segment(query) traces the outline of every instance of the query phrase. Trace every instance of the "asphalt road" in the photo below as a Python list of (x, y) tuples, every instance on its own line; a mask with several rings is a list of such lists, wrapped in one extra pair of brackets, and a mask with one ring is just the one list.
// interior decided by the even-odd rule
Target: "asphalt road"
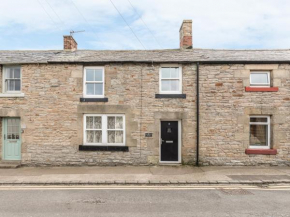
[(39, 188), (33, 189), (19, 188), (11, 187), (13, 188), (0, 187), (0, 217), (7, 217), (17, 216), (26, 217), (46, 217), (50, 216), (59, 217), (107, 216), (111, 217), (120, 216), (126, 217), (155, 216), (177, 217), (190, 216), (215, 217), (262, 216), (285, 217), (290, 215), (290, 187), (284, 190), (278, 189), (273, 189), (269, 190), (256, 188), (252, 189), (227, 189), (227, 187), (220, 189), (207, 189), (203, 188), (195, 189), (190, 188), (178, 189), (173, 188), (159, 189), (93, 189), (56, 189), (52, 188), (46, 189)]

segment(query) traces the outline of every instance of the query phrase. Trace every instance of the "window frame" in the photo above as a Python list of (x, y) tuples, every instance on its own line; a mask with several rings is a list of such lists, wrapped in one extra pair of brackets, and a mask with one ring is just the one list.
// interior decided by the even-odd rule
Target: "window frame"
[[(271, 86), (270, 73), (272, 72), (268, 71), (250, 71), (250, 86), (253, 87), (269, 87)], [(267, 74), (268, 82), (270, 83), (252, 83), (251, 74)]]
[[(83, 94), (84, 98), (104, 98), (105, 96), (105, 67), (101, 66), (87, 66), (89, 67), (84, 67), (84, 71), (83, 75), (84, 73), (83, 80)], [(101, 95), (90, 95), (86, 93), (86, 84), (89, 83), (94, 83), (92, 84), (98, 83), (102, 83), (103, 85), (103, 94)], [(87, 82), (86, 79), (86, 70), (89, 69), (101, 69), (102, 71), (102, 82), (98, 81), (91, 81)]]
[[(162, 94), (182, 94), (182, 67), (181, 65), (171, 64), (164, 64), (160, 66), (159, 73), (159, 93)], [(162, 91), (162, 80), (179, 80), (179, 90), (177, 91)], [(162, 68), (178, 68), (179, 70), (179, 77), (178, 79), (172, 78), (165, 78), (167, 79), (162, 78)]]
[[(126, 142), (126, 124), (125, 115), (123, 114), (84, 114), (83, 119), (83, 145), (92, 146), (125, 146)], [(86, 140), (86, 117), (89, 117), (87, 116), (92, 117), (92, 116), (95, 117), (95, 116), (102, 117), (102, 129), (101, 127), (102, 133), (102, 142), (100, 143), (87, 143)], [(114, 117), (118, 116), (122, 116), (123, 118), (123, 143), (108, 143), (107, 138), (108, 134), (108, 130), (107, 128), (108, 124), (107, 119), (109, 116), (114, 116)], [(112, 130), (114, 129), (109, 129)]]
[[(249, 144), (249, 148), (252, 149), (270, 149), (271, 145), (270, 143), (271, 139), (271, 125), (270, 118), (272, 117), (268, 116), (257, 116), (253, 115), (253, 117), (251, 114), (250, 119), (251, 119), (252, 118), (267, 118), (267, 122), (250, 122), (250, 120), (249, 121), (249, 127), (251, 127), (251, 125), (266, 125), (268, 126), (267, 131), (268, 131), (267, 134), (268, 135), (267, 142), (267, 146), (251, 146), (251, 144)], [(249, 130), (249, 141), (250, 143), (250, 139), (251, 133)]]
[[(21, 66), (17, 65), (12, 65), (10, 66), (3, 66), (2, 75), (2, 93), (7, 94), (13, 94), (11, 95), (15, 94), (16, 95), (22, 93), (22, 70)], [(12, 69), (10, 68), (19, 68), (20, 70), (20, 90), (18, 91), (7, 91), (6, 88), (5, 82), (6, 78), (6, 74), (8, 69)]]

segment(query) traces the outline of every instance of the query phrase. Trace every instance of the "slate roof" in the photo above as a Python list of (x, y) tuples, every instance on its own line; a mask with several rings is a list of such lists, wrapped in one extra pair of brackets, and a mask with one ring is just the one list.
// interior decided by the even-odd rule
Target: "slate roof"
[(17, 50), (9, 50), (11, 51), (0, 50), (0, 64), (9, 64), (32, 63), (41, 63), (58, 62), (75, 63), (73, 62), (81, 63), (98, 62), (102, 63), (111, 62), (168, 62), (218, 62), (285, 62), (290, 62), (290, 49), (278, 50), (224, 50), (202, 49), (197, 49), (182, 50), (178, 49), (166, 50), (78, 50), (73, 52), (60, 50), (25, 50), (21, 51)]

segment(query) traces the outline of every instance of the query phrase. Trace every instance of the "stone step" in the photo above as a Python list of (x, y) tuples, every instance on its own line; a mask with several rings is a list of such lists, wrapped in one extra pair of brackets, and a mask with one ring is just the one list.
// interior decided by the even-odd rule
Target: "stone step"
[(10, 169), (17, 168), (21, 166), (21, 161), (1, 161), (0, 164), (0, 169)]

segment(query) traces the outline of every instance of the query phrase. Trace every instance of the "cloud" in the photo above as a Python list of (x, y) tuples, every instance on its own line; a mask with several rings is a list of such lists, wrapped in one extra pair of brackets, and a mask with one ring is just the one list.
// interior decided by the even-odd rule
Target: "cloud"
[[(288, 27), (290, 23), (290, 0), (202, 0), (130, 0), (138, 12), (137, 15), (127, 0), (113, 0), (114, 3), (144, 45), (149, 49), (170, 48), (178, 48), (179, 42), (179, 28), (183, 19), (193, 19), (193, 47), (208, 48), (243, 49), (285, 48), (290, 48), (290, 31)], [(22, 47), (34, 49), (53, 48), (62, 48), (62, 35), (68, 34), (70, 30), (86, 30), (86, 32), (74, 35), (81, 49), (143, 49), (129, 28), (124, 22), (109, 0), (73, 0), (75, 7), (71, 0), (0, 0), (0, 49), (17, 49)], [(143, 22), (150, 28), (158, 42), (154, 38)]]

